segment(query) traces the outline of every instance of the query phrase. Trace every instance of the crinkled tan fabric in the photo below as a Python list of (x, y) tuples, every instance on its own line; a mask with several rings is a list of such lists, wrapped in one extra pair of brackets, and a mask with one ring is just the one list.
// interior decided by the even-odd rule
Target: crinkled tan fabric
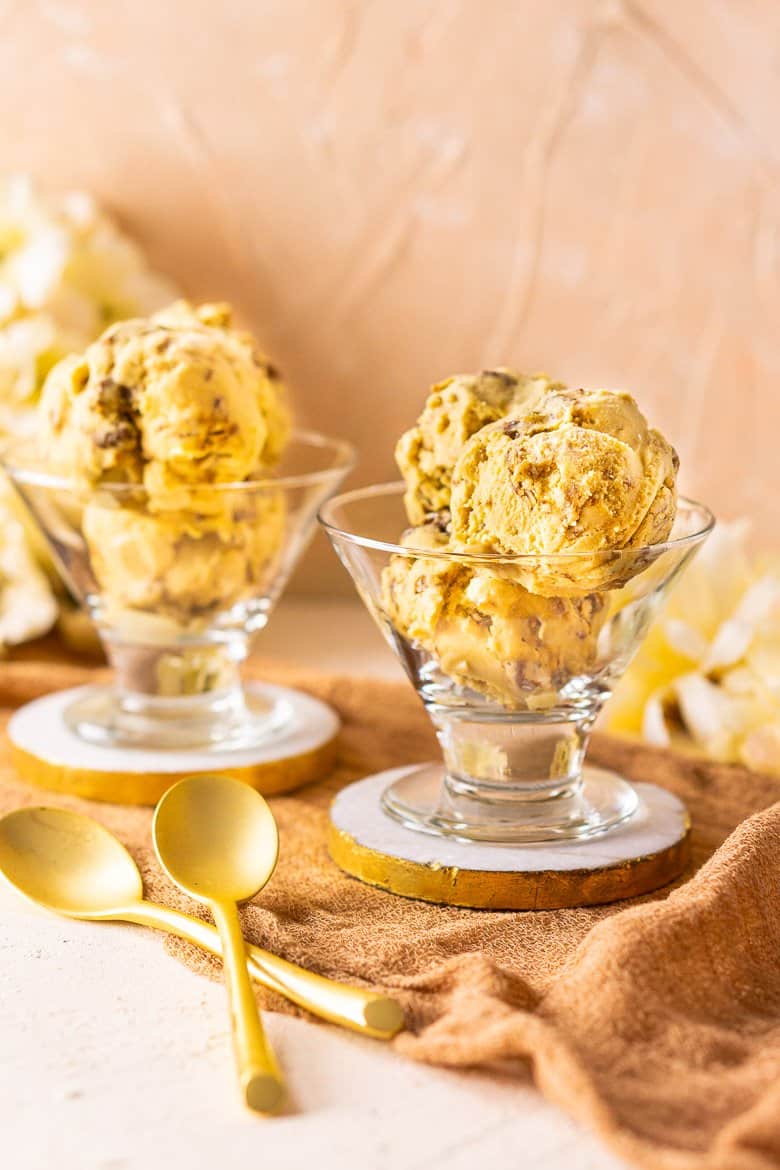
[[(399, 1052), (418, 1060), (455, 1067), (495, 1067), (501, 1076), (532, 1077), (545, 1095), (597, 1132), (621, 1155), (650, 1170), (765, 1170), (780, 1167), (780, 802), (780, 781), (597, 736), (591, 758), (667, 787), (687, 800), (694, 824), (694, 865), (677, 887), (628, 903), (590, 909), (515, 913), (470, 911), (402, 900), (344, 877), (329, 861), (324, 845), (328, 800), (341, 785), (367, 773), (434, 755), (434, 738), (411, 690), (399, 684), (297, 675), (267, 663), (266, 677), (295, 683), (332, 702), (344, 719), (339, 766), (323, 783), (271, 801), (281, 829), (281, 863), (270, 885), (242, 912), (247, 937), (321, 973), (394, 992), (405, 1006), (409, 1029), (394, 1041)], [(15, 781), (6, 763), (0, 774), (0, 811), (41, 800), (87, 809), (120, 835), (140, 863), (149, 896), (194, 910), (160, 873), (149, 843), (150, 811), (47, 797)], [(7, 709), (50, 689), (84, 680), (84, 668), (27, 661), (0, 666), (0, 699)], [(184, 943), (167, 941), (174, 954), (205, 974), (216, 974), (217, 965)], [(295, 1011), (271, 994), (257, 991), (265, 1007)]]

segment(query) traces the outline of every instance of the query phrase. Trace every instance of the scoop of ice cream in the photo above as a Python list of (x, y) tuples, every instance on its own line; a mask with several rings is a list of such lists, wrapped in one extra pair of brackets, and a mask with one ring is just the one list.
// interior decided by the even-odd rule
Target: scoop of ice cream
[[(596, 661), (598, 635), (606, 616), (606, 601), (596, 593), (576, 598), (551, 598), (534, 595), (512, 580), (486, 567), (472, 566), (445, 556), (435, 556), (395, 554), (383, 573), (383, 606), (397, 634), (435, 659), (441, 672), (458, 685), (475, 690), (507, 708), (542, 707), (550, 703), (563, 685), (574, 677), (591, 671)], [(430, 524), (406, 532), (401, 543), (418, 550), (432, 549), (445, 554), (451, 549), (446, 536)]]
[(115, 505), (115, 499), (96, 496), (83, 510), (82, 531), (90, 551), (91, 568), (100, 589), (107, 618), (115, 623), (124, 611), (138, 611), (171, 619), (181, 626), (194, 626), (246, 598), (258, 595), (268, 587), (282, 545), (285, 523), (285, 499), (282, 491), (271, 488), (236, 490), (220, 493), (220, 507), (203, 514), (189, 509), (156, 513)]
[(676, 506), (677, 455), (665, 438), (648, 424), (631, 395), (600, 390), (554, 389), (517, 417), (504, 419), (482, 428), (464, 445), (453, 470), (451, 505), (453, 541), (458, 548), (509, 555), (604, 554), (556, 563), (539, 560), (518, 569), (520, 580), (533, 591), (549, 595), (572, 589), (579, 591), (621, 584), (642, 567), (613, 553), (665, 540), (672, 529)]
[(225, 305), (205, 305), (196, 310), (182, 301), (149, 318), (124, 321), (107, 330), (81, 357), (70, 357), (51, 370), (41, 400), (42, 438), (50, 463), (90, 492), (80, 522), (105, 612), (113, 616), (128, 610), (161, 616), (190, 628), (247, 596), (262, 593), (283, 542), (285, 503), (281, 489), (226, 486), (261, 477), (279, 458), (291, 427), (283, 389), (274, 369), (257, 349), (251, 337), (230, 327), (230, 311)]
[(411, 525), (422, 525), (428, 516), (439, 514), (449, 508), (452, 470), (466, 441), (484, 426), (527, 407), (554, 385), (543, 374), (530, 377), (502, 367), (475, 375), (458, 375), (434, 385), (415, 425), (402, 436), (396, 447), (396, 461), (406, 484), (405, 505)]
[(70, 476), (94, 485), (107, 482), (142, 483), (151, 497), (198, 485), (242, 480), (260, 468), (271, 466), (282, 452), (290, 427), (284, 392), (275, 370), (257, 349), (248, 334), (230, 328), (230, 310), (224, 305), (206, 305), (196, 310), (181, 301), (154, 316), (121, 322), (107, 330), (81, 357), (71, 357), (56, 365), (45, 382), (40, 408), (42, 442), (51, 462)]

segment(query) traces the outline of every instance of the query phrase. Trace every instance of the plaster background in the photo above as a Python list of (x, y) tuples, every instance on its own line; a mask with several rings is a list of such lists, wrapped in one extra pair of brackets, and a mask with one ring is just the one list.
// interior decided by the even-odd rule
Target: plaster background
[[(391, 477), (393, 439), (415, 414), (428, 383), (452, 372), (503, 363), (547, 371), (572, 382), (629, 388), (681, 451), (684, 488), (707, 499), (723, 517), (753, 514), (759, 541), (776, 539), (780, 412), (780, 219), (778, 117), (780, 106), (780, 6), (769, 0), (226, 0), (218, 5), (202, 0), (6, 0), (1, 4), (0, 75), (6, 110), (1, 135), (4, 168), (29, 170), (53, 186), (84, 185), (111, 207), (192, 296), (233, 299), (288, 375), (302, 423), (344, 433), (361, 448), (358, 482)], [(350, 586), (321, 540), (297, 586), (314, 592)]]

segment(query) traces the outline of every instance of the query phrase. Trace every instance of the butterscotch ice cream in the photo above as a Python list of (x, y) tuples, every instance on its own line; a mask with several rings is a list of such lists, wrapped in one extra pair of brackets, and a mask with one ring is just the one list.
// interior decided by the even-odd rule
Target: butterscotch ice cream
[(553, 385), (543, 374), (530, 377), (502, 367), (473, 375), (459, 375), (436, 384), (429, 393), (422, 412), (415, 425), (402, 436), (396, 447), (396, 459), (407, 486), (405, 505), (411, 525), (421, 525), (428, 518), (445, 512), (450, 507), (450, 492), (453, 469), (465, 443), (483, 427), (536, 401)]
[(224, 305), (205, 305), (196, 310), (182, 301), (153, 316), (121, 322), (109, 329), (79, 357), (69, 357), (53, 368), (44, 386), (40, 407), (42, 438), (53, 465), (93, 486), (102, 483), (139, 483), (164, 508), (165, 495), (194, 484), (236, 482), (277, 461), (289, 434), (290, 420), (278, 375), (247, 334), (230, 328), (230, 310)]
[(280, 378), (249, 335), (232, 328), (230, 309), (220, 304), (194, 308), (182, 301), (151, 317), (124, 321), (109, 329), (81, 356), (64, 359), (46, 380), (40, 405), (42, 438), (47, 457), (56, 470), (89, 489), (81, 526), (104, 605), (113, 614), (128, 608), (163, 615), (186, 627), (258, 590), (271, 572), (282, 543), (285, 522), (284, 495), (272, 487), (248, 490), (226, 486), (264, 477), (281, 456), (290, 431), (290, 418)]
[[(588, 670), (594, 660), (598, 635), (604, 617), (605, 601), (597, 593), (578, 598), (547, 598), (533, 595), (515, 582), (486, 568), (468, 566), (445, 557), (405, 556), (397, 553), (388, 564), (383, 581), (386, 611), (395, 629), (405, 638), (434, 656), (442, 673), (461, 686), (473, 689), (507, 707), (543, 706), (567, 680)], [(446, 536), (427, 526), (407, 531), (401, 543), (418, 550), (428, 547), (446, 553), (450, 547)]]
[(285, 502), (282, 492), (269, 487), (261, 492), (230, 492), (219, 508), (213, 507), (206, 514), (195, 514), (189, 509), (152, 514), (145, 511), (112, 506), (113, 501), (99, 498), (85, 505), (81, 531), (90, 549), (92, 568), (110, 610), (139, 610), (186, 624), (208, 617), (244, 597), (259, 593), (269, 582), (282, 546), (285, 523)]
[(416, 553), (392, 557), (383, 575), (383, 605), (396, 633), (432, 657), (446, 677), (507, 707), (546, 705), (566, 683), (597, 668), (599, 636), (608, 614), (609, 592), (646, 566), (640, 551), (634, 559), (627, 551), (667, 539), (675, 517), (677, 457), (671, 445), (648, 424), (630, 394), (567, 388), (542, 376), (530, 378), (506, 369), (450, 379), (434, 387), (416, 424), (400, 440), (395, 455), (406, 484), (405, 507), (412, 526), (401, 542)]
[(650, 428), (632, 397), (626, 393), (556, 388), (517, 416), (484, 427), (463, 446), (453, 469), (451, 501), (452, 540), (457, 548), (515, 556), (594, 553), (607, 555), (555, 564), (539, 562), (523, 571), (523, 582), (538, 593), (555, 593), (562, 588), (586, 589), (625, 583), (626, 558), (611, 559), (608, 554), (666, 540), (675, 518), (677, 455), (659, 431)]

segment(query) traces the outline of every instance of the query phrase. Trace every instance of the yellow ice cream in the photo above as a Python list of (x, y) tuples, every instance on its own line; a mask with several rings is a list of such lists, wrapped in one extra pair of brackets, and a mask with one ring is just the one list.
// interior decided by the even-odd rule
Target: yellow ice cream
[(196, 310), (181, 301), (150, 318), (132, 319), (110, 327), (81, 357), (69, 357), (53, 368), (44, 386), (40, 407), (41, 435), (49, 460), (59, 469), (92, 485), (108, 482), (141, 483), (160, 508), (166, 506), (165, 494), (196, 484), (241, 481), (260, 468), (272, 466), (279, 457), (289, 434), (290, 422), (283, 389), (274, 368), (256, 348), (250, 336), (230, 327), (230, 309), (220, 305), (205, 305)]
[(290, 418), (280, 377), (247, 334), (231, 328), (230, 309), (222, 305), (193, 306), (178, 302), (150, 318), (125, 321), (110, 328), (82, 356), (65, 359), (48, 376), (40, 403), (41, 436), (47, 458), (55, 469), (89, 490), (81, 526), (107, 617), (113, 620), (125, 609), (164, 616), (184, 626), (199, 624), (245, 597), (261, 593), (276, 563), (285, 528), (285, 500), (281, 490), (225, 487), (265, 476), (281, 455), (290, 431)]
[[(677, 454), (661, 434), (650, 427), (632, 397), (626, 393), (555, 388), (517, 416), (484, 426), (463, 446), (453, 469), (451, 503), (452, 537), (455, 548), (509, 555), (542, 555), (540, 559), (518, 567), (518, 579), (535, 592), (552, 595), (619, 586), (642, 568), (644, 563), (614, 553), (667, 539), (675, 519)], [(548, 554), (597, 554), (557, 563), (541, 560)]]
[(201, 622), (241, 601), (262, 593), (269, 587), (282, 545), (285, 523), (285, 501), (283, 493), (270, 487), (260, 492), (233, 491), (207, 514), (197, 514), (188, 509), (156, 513), (115, 506), (113, 500), (96, 499), (85, 506), (81, 527), (90, 551), (91, 567), (102, 594), (105, 619), (116, 622), (124, 609), (169, 618), (181, 625)]
[(434, 385), (415, 425), (402, 436), (396, 447), (396, 461), (406, 484), (405, 506), (411, 525), (421, 525), (430, 516), (442, 513), (449, 508), (452, 471), (466, 441), (486, 425), (523, 409), (541, 397), (554, 385), (545, 375), (527, 376), (508, 369), (500, 368), (473, 375), (458, 375)]
[[(504, 369), (450, 379), (434, 387), (416, 424), (400, 440), (395, 454), (406, 485), (405, 506), (412, 528), (401, 541), (420, 555), (392, 557), (383, 575), (383, 606), (398, 636), (435, 659), (444, 676), (509, 708), (545, 705), (576, 675), (591, 675), (598, 667), (600, 634), (610, 611), (609, 589), (620, 586), (648, 564), (642, 546), (667, 539), (675, 517), (677, 456), (662, 434), (650, 428), (630, 394), (567, 388), (542, 376), (531, 379)], [(486, 554), (505, 558), (493, 564), (468, 561)], [(571, 554), (566, 560), (548, 560), (549, 554)], [(426, 557), (425, 550), (446, 554)]]
[[(382, 596), (385, 612), (398, 635), (436, 659), (440, 671), (459, 686), (470, 688), (507, 708), (542, 707), (553, 702), (559, 689), (576, 676), (593, 670), (597, 660), (599, 631), (606, 617), (606, 601), (596, 593), (576, 598), (550, 598), (533, 595), (517, 583), (488, 568), (460, 563), (445, 557), (424, 556), (394, 555), (384, 571)], [(419, 550), (432, 549), (444, 554), (451, 549), (446, 535), (431, 524), (409, 530), (401, 540), (405, 546)]]

